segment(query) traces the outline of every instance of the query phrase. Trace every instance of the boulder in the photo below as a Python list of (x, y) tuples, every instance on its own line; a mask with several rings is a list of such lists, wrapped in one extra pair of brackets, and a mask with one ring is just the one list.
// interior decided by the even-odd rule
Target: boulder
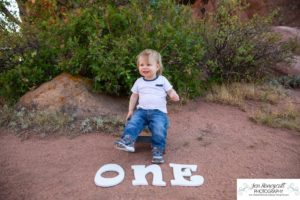
[(21, 97), (17, 105), (26, 107), (31, 109), (46, 110), (61, 112), (65, 112), (70, 114), (74, 114), (78, 116), (82, 116), (109, 115), (115, 115), (122, 114), (126, 113), (128, 102), (128, 100), (123, 98), (114, 97), (102, 94), (97, 94), (92, 91), (92, 82), (84, 79), (85, 78), (73, 76), (67, 73), (63, 73), (52, 80), (43, 84), (36, 89), (32, 91), (27, 92), (24, 96)]
[(282, 41), (286, 42), (291, 39), (295, 39), (299, 44), (300, 46), (300, 29), (295, 27), (281, 26), (275, 26), (272, 28), (274, 32), (279, 33), (281, 36)]
[(299, 28), (284, 26), (276, 26), (272, 28), (274, 32), (279, 33), (281, 36), (281, 41), (283, 42), (287, 42), (292, 39), (292, 41), (297, 43), (296, 46), (298, 46), (294, 53), (295, 53), (294, 58), (290, 66), (286, 63), (278, 63), (275, 67), (274, 69), (281, 74), (286, 75), (300, 75), (300, 53), (299, 49), (300, 45), (300, 30)]
[(294, 56), (294, 58), (291, 64), (291, 65), (286, 64), (288, 63), (281, 63), (277, 64), (274, 68), (274, 70), (283, 75), (285, 75), (294, 76), (292, 75), (300, 76), (300, 56)]

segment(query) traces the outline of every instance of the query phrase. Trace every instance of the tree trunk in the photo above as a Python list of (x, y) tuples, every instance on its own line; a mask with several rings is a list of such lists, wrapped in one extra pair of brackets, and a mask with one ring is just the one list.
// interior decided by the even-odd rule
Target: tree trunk
[(1, 1), (0, 2), (0, 12), (11, 22), (13, 22), (19, 25), (20, 25), (21, 22), (20, 22), (18, 18), (17, 18), (6, 8), (5, 4)]
[(29, 14), (26, 8), (26, 5), (25, 5), (27, 1), (34, 1), (32, 0), (16, 0), (16, 2), (18, 5), (20, 16), (21, 20), (24, 21), (28, 15)]

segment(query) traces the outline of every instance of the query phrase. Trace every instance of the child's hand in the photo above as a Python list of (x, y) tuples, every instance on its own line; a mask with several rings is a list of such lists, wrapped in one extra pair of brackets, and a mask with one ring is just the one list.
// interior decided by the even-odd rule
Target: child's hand
[(170, 99), (173, 101), (179, 101), (180, 99), (177, 93), (176, 93), (172, 95), (170, 95)]
[(176, 91), (172, 89), (169, 93), (168, 91), (168, 94), (171, 100), (174, 101), (179, 101), (180, 100), (179, 96), (176, 92)]
[(126, 121), (128, 121), (131, 117), (133, 113), (133, 111), (128, 111), (128, 113), (126, 117)]

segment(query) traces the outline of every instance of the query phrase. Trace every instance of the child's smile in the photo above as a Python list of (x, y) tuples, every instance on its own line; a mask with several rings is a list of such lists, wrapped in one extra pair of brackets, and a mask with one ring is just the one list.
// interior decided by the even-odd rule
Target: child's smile
[(139, 72), (146, 80), (152, 80), (156, 78), (157, 71), (158, 71), (160, 67), (158, 63), (154, 62), (156, 61), (150, 57), (141, 57), (138, 62), (138, 66)]

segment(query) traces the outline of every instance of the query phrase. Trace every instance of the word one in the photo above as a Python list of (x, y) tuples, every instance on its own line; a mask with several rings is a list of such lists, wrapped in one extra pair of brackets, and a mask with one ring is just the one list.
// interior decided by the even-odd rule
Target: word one
[[(169, 166), (173, 168), (174, 180), (171, 180), (171, 186), (199, 186), (203, 184), (204, 180), (203, 176), (197, 175), (192, 175), (192, 172), (195, 172), (197, 169), (197, 165), (193, 165), (179, 164), (170, 163)], [(97, 186), (104, 187), (109, 187), (114, 186), (120, 184), (124, 180), (125, 174), (124, 170), (120, 165), (116, 164), (105, 164), (97, 171), (95, 176), (94, 181)], [(136, 186), (141, 185), (148, 185), (146, 177), (147, 174), (152, 173), (153, 177), (152, 185), (159, 186), (166, 186), (166, 182), (163, 182), (162, 171), (159, 165), (152, 164), (148, 166), (142, 165), (135, 165), (131, 166), (134, 172), (134, 180), (132, 180), (132, 185)], [(111, 178), (103, 177), (102, 174), (108, 172), (116, 172), (117, 174), (116, 176)], [(185, 179), (189, 177), (189, 180)]]

